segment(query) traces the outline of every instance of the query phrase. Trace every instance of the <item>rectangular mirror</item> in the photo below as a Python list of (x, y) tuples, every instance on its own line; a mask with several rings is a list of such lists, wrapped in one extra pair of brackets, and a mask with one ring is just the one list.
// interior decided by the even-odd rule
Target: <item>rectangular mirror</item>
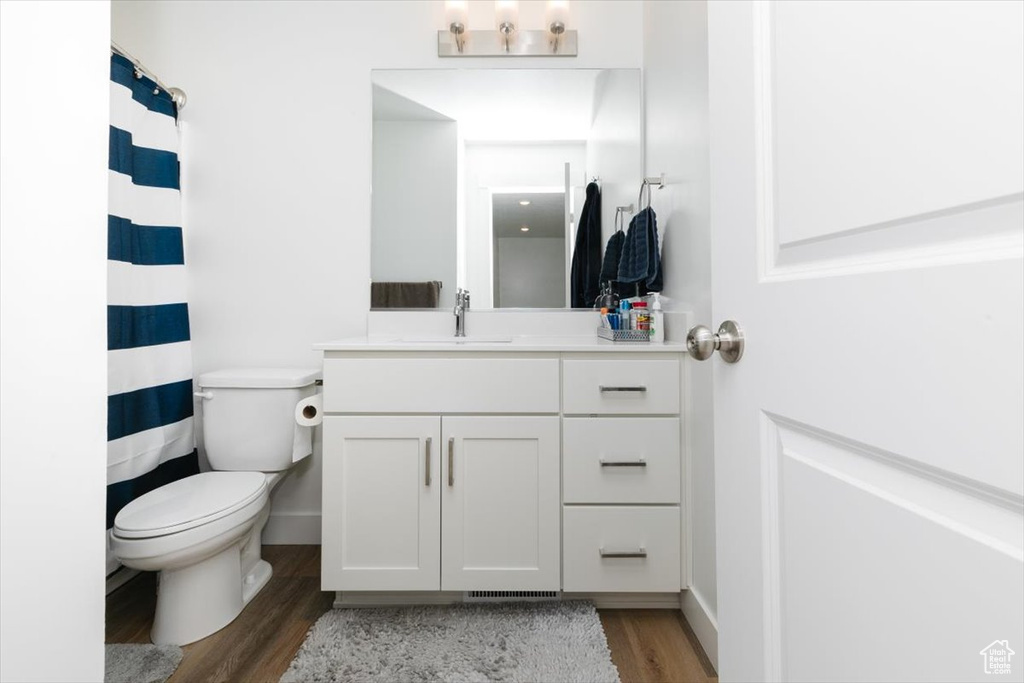
[(373, 70), (371, 308), (445, 308), (453, 306), (458, 287), (470, 290), (473, 308), (568, 308), (576, 218), (583, 207), (587, 183), (596, 182), (601, 190), (602, 246), (615, 230), (616, 206), (633, 206), (641, 179), (641, 83), (638, 69), (490, 69), (482, 70)]

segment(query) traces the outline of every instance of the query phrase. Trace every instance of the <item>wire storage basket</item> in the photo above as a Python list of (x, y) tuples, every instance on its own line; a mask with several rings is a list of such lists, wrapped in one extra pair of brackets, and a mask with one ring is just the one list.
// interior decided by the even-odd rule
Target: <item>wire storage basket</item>
[(602, 327), (597, 327), (597, 333), (598, 337), (609, 340), (616, 343), (646, 343), (650, 342), (650, 330), (638, 330), (614, 329)]

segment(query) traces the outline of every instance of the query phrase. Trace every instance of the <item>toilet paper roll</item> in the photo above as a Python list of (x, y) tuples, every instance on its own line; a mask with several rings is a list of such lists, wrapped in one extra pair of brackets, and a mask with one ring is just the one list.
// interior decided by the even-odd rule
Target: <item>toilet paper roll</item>
[(320, 394), (314, 394), (298, 402), (295, 409), (295, 423), (293, 446), (293, 462), (297, 462), (312, 454), (312, 435), (313, 427), (322, 423), (322, 403)]
[(303, 399), (297, 403), (295, 411), (295, 419), (298, 425), (306, 427), (313, 427), (322, 424), (322, 394), (316, 394)]

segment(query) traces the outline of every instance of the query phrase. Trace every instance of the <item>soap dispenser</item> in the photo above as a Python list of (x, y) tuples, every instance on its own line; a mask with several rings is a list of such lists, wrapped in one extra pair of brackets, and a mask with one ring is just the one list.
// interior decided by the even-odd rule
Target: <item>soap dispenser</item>
[(650, 340), (653, 342), (665, 342), (664, 315), (660, 298), (660, 293), (656, 292), (652, 294), (653, 300), (650, 306), (651, 309), (650, 318)]

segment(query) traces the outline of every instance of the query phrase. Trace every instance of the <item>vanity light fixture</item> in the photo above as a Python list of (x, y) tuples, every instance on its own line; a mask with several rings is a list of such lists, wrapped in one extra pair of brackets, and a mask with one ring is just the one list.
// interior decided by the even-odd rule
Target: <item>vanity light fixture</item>
[(527, 206), (531, 203), (530, 200), (520, 200), (519, 203), (522, 206)]
[(519, 9), (517, 0), (494, 0), (495, 30), (473, 31), (470, 39), (468, 0), (445, 0), (445, 30), (438, 30), (438, 57), (493, 57), (546, 56), (577, 57), (578, 36), (576, 30), (569, 30), (569, 0), (548, 0), (544, 17), (543, 30), (523, 30), (519, 23)]
[(445, 18), (448, 29), (454, 40), (459, 53), (464, 52), (465, 40), (465, 35), (467, 31), (468, 21), (468, 0), (446, 0), (445, 5)]
[(521, 232), (529, 232), (530, 228), (528, 226), (524, 225), (520, 228)]

